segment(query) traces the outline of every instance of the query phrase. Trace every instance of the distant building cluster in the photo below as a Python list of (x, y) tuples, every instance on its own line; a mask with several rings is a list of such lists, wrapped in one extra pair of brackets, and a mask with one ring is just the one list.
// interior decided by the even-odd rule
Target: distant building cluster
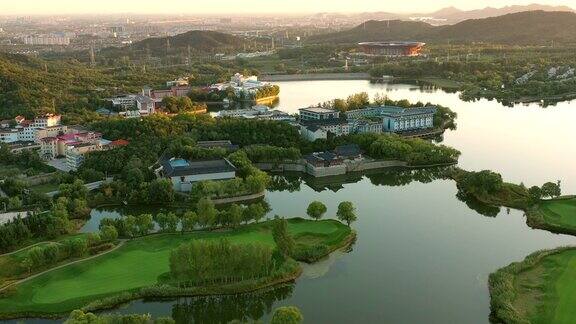
[(358, 45), (363, 53), (369, 56), (401, 57), (420, 56), (425, 43), (420, 42), (403, 41), (399, 42), (363, 42), (358, 44)]
[(433, 119), (437, 109), (433, 107), (406, 108), (390, 106), (382, 106), (380, 107), (372, 107), (349, 111), (343, 115), (338, 111), (334, 109), (321, 107), (313, 107), (300, 109), (300, 118), (299, 123), (301, 135), (308, 140), (313, 141), (320, 139), (327, 139), (329, 132), (335, 136), (339, 136), (357, 133), (399, 133), (419, 131), (434, 128)]
[(241, 74), (237, 73), (233, 76), (232, 76), (229, 82), (221, 83), (214, 84), (210, 86), (209, 90), (224, 91), (228, 89), (232, 89), (238, 97), (241, 93), (248, 94), (255, 94), (258, 90), (270, 85), (268, 82), (263, 82), (258, 80), (257, 76), (245, 76)]
[(158, 108), (160, 108), (163, 98), (168, 97), (186, 97), (191, 90), (191, 88), (188, 84), (188, 78), (181, 78), (165, 82), (171, 88), (155, 90), (149, 87), (144, 87), (140, 94), (129, 94), (117, 96), (112, 98), (108, 98), (108, 100), (119, 112), (116, 113), (104, 108), (97, 110), (97, 113), (104, 115), (113, 115), (117, 114), (129, 118), (135, 118), (154, 114)]
[(41, 158), (47, 161), (53, 160), (57, 158), (65, 158), (65, 170), (77, 170), (84, 159), (83, 155), (90, 152), (110, 149), (129, 144), (125, 140), (111, 141), (103, 139), (100, 133), (88, 131), (78, 126), (67, 126), (61, 124), (61, 115), (47, 114), (35, 118), (32, 120), (27, 120), (23, 117), (19, 116), (12, 120), (0, 121), (0, 142), (7, 143), (13, 152), (19, 152), (25, 150), (37, 150)]
[(26, 36), (22, 38), (24, 44), (29, 45), (60, 45), (64, 46), (70, 44), (70, 38), (66, 36), (60, 35), (42, 35), (40, 36)]

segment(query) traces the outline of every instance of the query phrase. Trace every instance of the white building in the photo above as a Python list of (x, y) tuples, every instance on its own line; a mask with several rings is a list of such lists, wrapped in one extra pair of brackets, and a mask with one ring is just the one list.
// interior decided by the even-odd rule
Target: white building
[(173, 187), (176, 191), (185, 192), (191, 191), (193, 184), (200, 181), (213, 180), (223, 180), (236, 178), (236, 167), (226, 159), (207, 160), (197, 161), (190, 161), (180, 158), (169, 158), (162, 156), (160, 163), (160, 168), (155, 171), (159, 176), (167, 178), (171, 180)]
[(55, 136), (66, 131), (66, 126), (61, 126), (61, 115), (47, 114), (42, 116), (37, 117), (33, 120), (20, 120), (15, 128), (0, 130), (0, 142), (6, 143), (23, 142), (34, 142), (39, 143), (42, 138), (51, 136)]
[(329, 120), (336, 119), (340, 118), (340, 114), (337, 110), (329, 108), (317, 107), (311, 107), (299, 109), (300, 119), (302, 121), (314, 121)]
[(387, 132), (399, 132), (412, 131), (433, 128), (434, 115), (437, 111), (437, 107), (420, 107), (406, 108), (390, 106), (382, 106), (380, 107), (373, 107), (362, 109), (354, 110), (346, 112), (346, 115), (349, 120), (360, 120), (368, 118), (371, 119), (377, 118), (382, 120), (382, 131)]

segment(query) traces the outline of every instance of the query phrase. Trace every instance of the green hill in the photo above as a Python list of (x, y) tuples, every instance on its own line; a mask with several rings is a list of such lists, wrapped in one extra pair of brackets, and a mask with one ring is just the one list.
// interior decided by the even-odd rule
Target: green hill
[(560, 43), (576, 43), (576, 14), (572, 12), (529, 11), (482, 19), (471, 19), (453, 25), (433, 26), (423, 22), (401, 21), (369, 21), (349, 30), (329, 34), (317, 35), (308, 39), (309, 43), (355, 43), (365, 41), (373, 41), (412, 40), (433, 43), (445, 43), (449, 41), (466, 43), (475, 42), (484, 42), (514, 44), (524, 45), (528, 44), (533, 45), (548, 44), (552, 41)]

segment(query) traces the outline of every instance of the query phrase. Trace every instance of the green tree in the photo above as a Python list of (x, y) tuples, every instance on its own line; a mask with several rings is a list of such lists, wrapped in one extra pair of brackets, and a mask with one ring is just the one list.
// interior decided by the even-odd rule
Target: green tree
[(229, 209), (228, 211), (230, 219), (230, 222), (233, 227), (238, 227), (242, 221), (243, 207), (237, 204), (232, 204)]
[(277, 217), (273, 222), (272, 234), (279, 251), (286, 257), (290, 257), (294, 251), (295, 245), (293, 238), (289, 235), (288, 230), (288, 223), (285, 219)]
[(167, 221), (167, 225), (166, 230), (169, 232), (173, 233), (177, 231), (178, 223), (179, 223), (179, 219), (175, 213), (169, 212), (166, 217)]
[(139, 236), (143, 236), (149, 234), (154, 228), (154, 223), (153, 216), (150, 214), (143, 214), (138, 216), (137, 216), (135, 220), (138, 233)]
[(321, 219), (326, 212), (327, 211), (327, 207), (321, 202), (317, 201), (314, 201), (309, 204), (307, 211), (308, 216), (316, 220), (317, 220)]
[(104, 225), (100, 230), (100, 237), (102, 241), (107, 242), (112, 242), (116, 241), (118, 237), (118, 233), (117, 229), (113, 226), (109, 225)]
[(277, 308), (274, 312), (271, 322), (271, 324), (301, 324), (304, 319), (300, 311), (297, 307), (290, 306), (283, 307)]
[(217, 216), (217, 211), (211, 199), (204, 197), (199, 200), (197, 204), (198, 223), (202, 227), (208, 227), (213, 226)]
[(543, 185), (541, 189), (543, 198), (544, 197), (551, 197), (549, 198), (559, 197), (561, 194), (561, 190), (559, 182), (558, 183), (548, 182)]
[(263, 206), (259, 203), (255, 203), (250, 205), (249, 205), (247, 209), (248, 209), (251, 216), (255, 221), (257, 224), (266, 214), (266, 212)]
[(192, 231), (197, 223), (198, 223), (198, 218), (197, 214), (193, 211), (186, 211), (182, 217), (181, 223), (182, 223), (181, 229), (182, 233)]
[(341, 202), (338, 206), (337, 214), (337, 218), (341, 221), (346, 222), (348, 226), (357, 219), (355, 208), (352, 203), (353, 202), (347, 201), (343, 201), (345, 202)]
[(537, 202), (542, 198), (542, 191), (540, 187), (536, 186), (533, 186), (528, 189), (528, 193), (532, 202), (536, 203)]

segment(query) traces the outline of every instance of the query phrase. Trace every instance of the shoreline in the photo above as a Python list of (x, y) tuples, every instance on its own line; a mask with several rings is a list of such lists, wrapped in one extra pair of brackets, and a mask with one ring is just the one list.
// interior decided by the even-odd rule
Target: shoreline
[[(220, 296), (244, 294), (272, 288), (284, 284), (293, 282), (300, 277), (303, 271), (300, 261), (290, 258), (287, 262), (291, 263), (292, 270), (278, 277), (273, 277), (254, 279), (218, 286), (213, 286), (182, 288), (157, 283), (149, 286), (134, 289), (130, 289), (120, 292), (102, 296), (91, 301), (89, 297), (83, 297), (82, 300), (87, 302), (83, 306), (78, 308), (84, 311), (94, 312), (113, 309), (130, 302), (137, 300), (149, 298), (170, 298), (185, 297), (208, 296)], [(0, 320), (23, 319), (61, 319), (68, 315), (72, 309), (66, 311), (50, 313), (46, 312), (38, 312), (0, 313)], [(327, 253), (311, 263), (316, 262), (327, 257), (336, 250), (343, 249), (351, 245), (355, 241), (356, 235), (356, 231), (350, 230), (351, 231), (336, 244), (330, 247)], [(178, 232), (173, 235), (180, 235)]]

